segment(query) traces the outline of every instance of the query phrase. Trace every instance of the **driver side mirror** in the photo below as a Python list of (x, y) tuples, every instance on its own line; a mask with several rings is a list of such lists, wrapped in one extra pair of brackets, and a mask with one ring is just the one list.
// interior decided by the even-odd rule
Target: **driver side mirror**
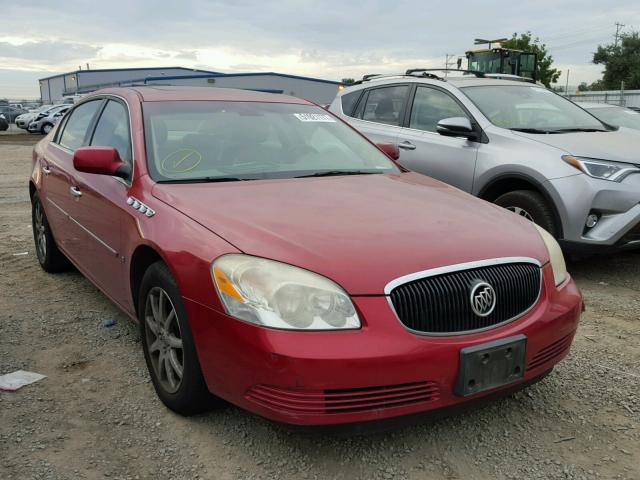
[(397, 161), (400, 157), (400, 151), (398, 145), (394, 143), (379, 143), (375, 145), (381, 150), (389, 157), (394, 161)]
[(454, 137), (463, 137), (469, 140), (478, 140), (478, 134), (474, 129), (469, 119), (465, 117), (453, 117), (451, 118), (446, 118), (439, 121), (437, 125), (437, 131), (440, 135)]
[(129, 164), (123, 162), (120, 158), (117, 149), (111, 147), (94, 146), (90, 147), (83, 147), (79, 148), (74, 152), (73, 161), (74, 168), (80, 172), (104, 175), (114, 176), (125, 179), (128, 179), (131, 174), (131, 168)]

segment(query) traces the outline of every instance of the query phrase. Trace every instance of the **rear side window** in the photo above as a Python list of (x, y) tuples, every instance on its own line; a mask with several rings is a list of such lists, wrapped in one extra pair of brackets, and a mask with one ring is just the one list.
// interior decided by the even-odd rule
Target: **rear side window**
[(362, 119), (378, 123), (399, 126), (402, 121), (401, 114), (403, 111), (406, 98), (409, 90), (408, 86), (405, 85), (401, 86), (395, 86), (372, 89), (369, 94), (367, 99)]
[(122, 161), (127, 163), (131, 163), (131, 144), (129, 122), (128, 115), (125, 106), (119, 102), (113, 100), (109, 100), (98, 121), (90, 145), (95, 146), (103, 146), (112, 147), (117, 150)]
[(102, 102), (101, 99), (84, 103), (75, 108), (70, 114), (59, 140), (60, 145), (71, 150), (75, 150), (83, 145), (87, 132), (89, 126), (98, 109)]
[(357, 102), (362, 92), (360, 89), (359, 91), (353, 92), (346, 94), (341, 97), (342, 110), (344, 114), (350, 116), (354, 116), (353, 113), (355, 109)]
[(438, 122), (442, 119), (454, 117), (463, 117), (468, 118), (467, 114), (453, 98), (446, 93), (436, 89), (427, 87), (418, 87), (415, 96), (410, 119), (409, 128), (432, 132), (436, 132)]

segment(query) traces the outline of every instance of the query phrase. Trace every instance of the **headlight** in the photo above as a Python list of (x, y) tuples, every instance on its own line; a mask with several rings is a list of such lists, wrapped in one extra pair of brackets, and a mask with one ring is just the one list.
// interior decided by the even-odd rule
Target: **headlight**
[(613, 181), (620, 182), (629, 175), (633, 173), (640, 173), (640, 166), (624, 163), (594, 159), (564, 155), (562, 159), (577, 169), (590, 176), (595, 178)]
[(551, 234), (541, 227), (535, 224), (533, 224), (538, 231), (547, 248), (554, 276), (555, 285), (558, 286), (565, 281), (568, 275), (565, 260), (559, 244)]
[(228, 314), (242, 320), (266, 327), (297, 330), (317, 330), (356, 329), (360, 327), (360, 321), (352, 302), (344, 290), (327, 278), (303, 269), (279, 262), (241, 254), (229, 254), (218, 258), (212, 265), (213, 280), (221, 299)]

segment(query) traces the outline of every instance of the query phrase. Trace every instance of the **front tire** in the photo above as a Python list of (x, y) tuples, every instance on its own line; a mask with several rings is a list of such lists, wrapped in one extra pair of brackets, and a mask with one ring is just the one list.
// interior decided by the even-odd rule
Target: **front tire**
[(46, 123), (42, 125), (41, 129), (41, 133), (46, 135), (47, 134), (53, 129), (53, 125), (49, 123)]
[(32, 227), (37, 258), (42, 268), (49, 273), (57, 273), (69, 269), (70, 263), (63, 253), (58, 249), (41, 202), (37, 193), (34, 193), (32, 199)]
[(146, 363), (156, 392), (161, 401), (170, 409), (182, 415), (192, 415), (209, 410), (218, 403), (218, 399), (209, 392), (202, 374), (184, 304), (176, 283), (164, 262), (156, 262), (149, 267), (144, 275), (140, 290), (138, 310), (139, 314), (140, 331)]
[(495, 200), (494, 203), (515, 213), (535, 223), (549, 232), (556, 238), (560, 237), (556, 223), (553, 209), (542, 195), (534, 191), (528, 190), (517, 190), (502, 195)]

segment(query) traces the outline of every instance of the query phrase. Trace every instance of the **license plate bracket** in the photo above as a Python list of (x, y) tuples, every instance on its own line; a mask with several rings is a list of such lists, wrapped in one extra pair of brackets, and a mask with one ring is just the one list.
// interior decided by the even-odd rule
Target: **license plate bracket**
[(460, 350), (460, 367), (455, 392), (458, 395), (466, 397), (491, 389), (511, 384), (516, 382), (524, 377), (527, 337), (521, 334), (487, 343), (464, 348)]

